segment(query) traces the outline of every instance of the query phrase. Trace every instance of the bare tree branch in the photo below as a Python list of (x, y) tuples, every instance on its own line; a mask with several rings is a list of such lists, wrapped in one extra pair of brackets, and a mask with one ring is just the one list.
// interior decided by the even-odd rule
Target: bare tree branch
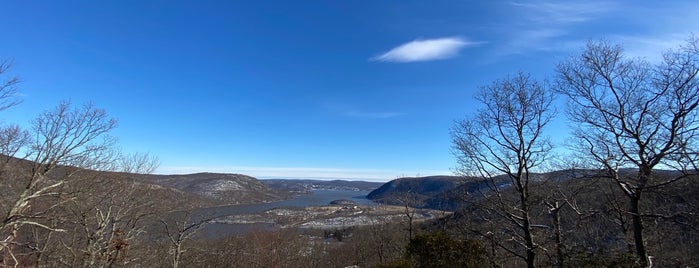
[[(482, 87), (476, 97), (484, 106), (476, 115), (459, 122), (452, 129), (454, 150), (459, 166), (458, 170), (464, 175), (481, 176), (489, 191), (481, 191), (485, 200), (479, 207), (509, 221), (514, 228), (509, 239), (524, 250), (525, 254), (517, 253), (517, 249), (509, 247), (507, 243), (496, 243), (507, 251), (525, 260), (528, 267), (534, 267), (538, 243), (536, 243), (532, 228), (538, 225), (532, 224), (530, 190), (534, 172), (540, 169), (547, 159), (547, 155), (553, 147), (549, 140), (541, 135), (543, 128), (551, 121), (553, 112), (552, 107), (553, 95), (546, 87), (526, 74), (520, 72), (516, 75), (495, 81), (490, 85)], [(501, 190), (504, 186), (513, 190), (516, 196), (505, 195)]]
[[(589, 43), (582, 54), (558, 65), (557, 91), (568, 98), (568, 116), (575, 124), (579, 142), (576, 148), (582, 157), (591, 159), (603, 166), (611, 179), (629, 200), (628, 212), (631, 217), (637, 256), (644, 265), (648, 256), (644, 240), (642, 211), (649, 208), (641, 208), (643, 193), (651, 189), (665, 186), (697, 173), (696, 168), (686, 169), (697, 159), (692, 155), (699, 147), (696, 143), (699, 120), (696, 108), (699, 104), (699, 53), (697, 49), (697, 39), (691, 37), (687, 45), (664, 54), (663, 61), (655, 66), (640, 59), (630, 59), (624, 56), (622, 47), (602, 41)], [(658, 175), (654, 170), (675, 168), (681, 175)], [(631, 168), (637, 172), (627, 172)]]

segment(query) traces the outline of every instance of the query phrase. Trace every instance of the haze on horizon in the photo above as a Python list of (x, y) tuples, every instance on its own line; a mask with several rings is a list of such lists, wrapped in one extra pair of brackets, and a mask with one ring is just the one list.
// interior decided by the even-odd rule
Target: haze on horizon
[[(407, 3), (403, 1), (351, 2), (301, 1), (248, 2), (230, 1), (195, 2), (187, 1), (73, 1), (66, 3), (51, 1), (3, 1), (1, 57), (15, 60), (10, 75), (19, 76), (23, 103), (4, 112), (2, 122), (25, 123), (64, 99), (79, 104), (90, 101), (120, 121), (114, 135), (125, 150), (145, 152), (160, 157), (161, 165), (156, 174), (208, 172), (240, 173), (262, 178), (334, 178), (385, 181), (404, 176), (449, 175), (456, 164), (451, 149), (449, 130), (454, 121), (479, 109), (472, 95), (482, 85), (521, 70), (541, 79), (550, 76), (556, 63), (579, 51), (588, 40), (602, 38), (625, 45), (627, 54), (656, 61), (663, 51), (681, 45), (691, 33), (699, 33), (699, 22), (695, 18), (699, 3), (692, 1), (436, 1)], [(568, 134), (562, 111), (547, 133), (562, 147)]]

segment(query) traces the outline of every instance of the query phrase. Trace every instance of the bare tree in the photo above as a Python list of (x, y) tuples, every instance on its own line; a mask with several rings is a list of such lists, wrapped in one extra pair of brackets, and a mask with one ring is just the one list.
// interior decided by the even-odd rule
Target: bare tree
[[(27, 154), (25, 158), (31, 160), (31, 167), (28, 173), (12, 179), (25, 179), (24, 185), (11, 203), (7, 212), (0, 223), (0, 251), (7, 256), (3, 260), (5, 265), (11, 264), (19, 265), (13, 250), (17, 243), (18, 233), (23, 226), (29, 225), (52, 231), (64, 231), (63, 229), (46, 224), (49, 221), (42, 221), (47, 212), (72, 200), (63, 190), (67, 179), (82, 168), (98, 169), (107, 165), (111, 158), (110, 149), (114, 141), (106, 134), (117, 125), (115, 120), (107, 117), (106, 112), (89, 104), (73, 110), (68, 102), (63, 102), (53, 110), (45, 112), (33, 122), (32, 138), (26, 150)], [(55, 198), (48, 206), (44, 205), (40, 206), (36, 204), (40, 199)]]
[[(165, 233), (170, 243), (169, 253), (171, 258), (171, 263), (173, 268), (178, 268), (182, 260), (182, 256), (187, 251), (184, 247), (184, 243), (192, 238), (200, 229), (213, 220), (213, 217), (206, 217), (197, 220), (192, 218), (189, 212), (182, 212), (181, 219), (166, 220), (162, 219), (159, 221), (164, 225)], [(172, 215), (172, 217), (179, 217), (176, 215)]]
[(536, 195), (541, 198), (541, 208), (544, 212), (544, 218), (549, 218), (551, 226), (553, 244), (555, 247), (555, 255), (552, 263), (557, 267), (566, 267), (571, 265), (566, 265), (568, 251), (572, 245), (566, 240), (566, 233), (576, 232), (581, 236), (583, 232), (574, 229), (586, 219), (596, 213), (588, 204), (583, 205), (578, 202), (587, 191), (592, 191), (596, 182), (595, 172), (591, 172), (577, 169), (578, 163), (569, 159), (562, 159), (556, 166), (565, 167), (557, 171), (546, 174), (546, 180), (537, 185), (537, 191)]
[[(2, 178), (2, 173), (5, 169), (5, 165), (29, 142), (29, 133), (16, 125), (3, 125), (4, 122), (0, 121), (0, 178)], [(16, 84), (20, 81), (15, 77), (11, 77), (2, 82), (0, 79), (0, 111), (2, 111), (16, 105), (20, 102), (17, 96), (17, 91)], [(5, 76), (11, 66), (11, 61), (3, 60), (0, 63), (0, 77)]]
[[(45, 256), (43, 261), (38, 259), (37, 262), (47, 266), (54, 266), (58, 264), (74, 267), (111, 267), (115, 265), (132, 265), (139, 262), (144, 256), (138, 251), (139, 241), (147, 231), (147, 227), (154, 223), (159, 213), (166, 209), (157, 205), (156, 197), (148, 185), (132, 178), (138, 176), (131, 173), (86, 171), (66, 179), (66, 187), (62, 189), (65, 195), (70, 197), (70, 201), (46, 216), (51, 219), (61, 219), (61, 228), (67, 231), (53, 235), (52, 247), (47, 248), (45, 252), (37, 251), (38, 256)], [(145, 167), (141, 171), (146, 172), (155, 168), (150, 161), (151, 157), (125, 157), (120, 153), (114, 153), (117, 157), (113, 162), (117, 165), (138, 166)], [(144, 163), (131, 163), (134, 161)]]
[(160, 162), (157, 156), (152, 155), (145, 153), (138, 153), (126, 154), (120, 153), (115, 162), (115, 170), (119, 172), (131, 173), (140, 174), (149, 174), (154, 172), (159, 166)]
[[(506, 219), (513, 228), (509, 229), (510, 241), (498, 244), (505, 250), (526, 261), (528, 267), (534, 267), (537, 250), (539, 246), (535, 241), (532, 219), (530, 214), (533, 201), (530, 198), (530, 190), (535, 179), (535, 172), (544, 164), (552, 147), (550, 141), (542, 135), (543, 128), (551, 121), (553, 95), (546, 86), (520, 71), (517, 75), (494, 81), (491, 85), (481, 87), (475, 98), (485, 106), (473, 116), (457, 123), (452, 129), (454, 152), (459, 163), (458, 173), (469, 176), (478, 176), (484, 178), (483, 184), (488, 188), (482, 192), (486, 201), (482, 202), (492, 214)], [(513, 189), (517, 197), (506, 194), (507, 189)]]
[[(20, 102), (17, 96), (17, 90), (16, 86), (19, 82), (19, 79), (16, 77), (12, 77), (0, 82), (0, 111), (4, 110), (17, 104)], [(12, 65), (12, 61), (8, 60), (0, 60), (0, 76), (5, 75)]]
[(418, 211), (418, 207), (420, 202), (418, 194), (416, 192), (417, 185), (417, 181), (406, 178), (405, 182), (407, 185), (407, 190), (403, 192), (396, 193), (394, 198), (395, 198), (399, 205), (403, 206), (403, 214), (405, 217), (406, 223), (406, 229), (408, 233), (407, 238), (408, 243), (413, 237), (414, 233), (414, 224), (415, 216)]
[[(654, 65), (642, 59), (632, 59), (625, 56), (622, 47), (602, 41), (588, 43), (583, 53), (558, 65), (557, 91), (569, 98), (568, 114), (575, 127), (575, 136), (579, 142), (575, 147), (582, 157), (589, 158), (599, 165), (593, 168), (602, 168), (628, 199), (628, 209), (625, 213), (630, 216), (636, 255), (643, 265), (647, 265), (649, 257), (644, 239), (644, 218), (655, 216), (650, 207), (641, 208), (644, 192), (665, 186), (697, 172), (697, 129), (699, 125), (696, 108), (699, 104), (699, 49), (697, 39), (691, 38), (686, 45), (676, 50), (665, 53), (662, 61)], [(681, 170), (679, 175), (657, 175), (657, 169), (671, 169)]]
[(16, 125), (0, 128), (0, 154), (7, 157), (12, 157), (16, 155), (29, 141), (29, 133)]
[[(145, 154), (124, 154), (114, 148), (115, 140), (108, 134), (116, 125), (116, 120), (108, 117), (105, 111), (89, 104), (74, 108), (69, 102), (62, 102), (54, 109), (43, 113), (32, 122), (29, 132), (16, 125), (0, 125), (0, 189), (3, 193), (0, 197), (0, 264), (6, 266), (21, 266), (33, 262), (36, 266), (55, 265), (100, 267), (126, 262), (126, 252), (135, 237), (143, 232), (146, 225), (143, 220), (160, 209), (153, 206), (152, 192), (128, 175), (134, 173), (151, 173), (158, 165), (158, 158)], [(0, 111), (19, 103), (16, 86), (18, 78), (11, 78), (0, 82)], [(1, 61), (0, 66), (0, 78), (11, 66), (11, 61)]]

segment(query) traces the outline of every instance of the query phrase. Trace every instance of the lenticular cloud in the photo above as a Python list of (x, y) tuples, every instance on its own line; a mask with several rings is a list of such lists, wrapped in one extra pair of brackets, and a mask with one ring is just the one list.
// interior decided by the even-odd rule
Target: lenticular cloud
[(438, 39), (417, 40), (406, 43), (392, 49), (382, 54), (370, 59), (374, 61), (397, 62), (409, 62), (426, 61), (446, 59), (456, 56), (462, 47), (473, 44), (460, 38), (442, 38)]

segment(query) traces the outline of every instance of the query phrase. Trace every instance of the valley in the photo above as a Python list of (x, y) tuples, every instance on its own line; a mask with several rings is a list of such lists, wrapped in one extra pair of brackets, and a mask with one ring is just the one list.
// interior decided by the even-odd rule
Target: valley
[[(486, 180), (482, 178), (451, 176), (405, 177), (384, 183), (337, 180), (260, 179), (239, 174), (203, 173), (179, 175), (150, 175), (89, 170), (60, 165), (44, 177), (48, 181), (62, 180), (60, 191), (72, 197), (56, 208), (49, 205), (58, 198), (35, 199), (33, 209), (44, 209), (43, 217), (62, 220), (53, 224), (65, 230), (51, 232), (45, 241), (26, 236), (16, 238), (25, 246), (16, 251), (22, 263), (39, 262), (58, 263), (75, 251), (87, 252), (105, 263), (113, 256), (126, 256), (120, 262), (127, 266), (149, 265), (170, 266), (176, 256), (182, 265), (219, 267), (242, 260), (238, 267), (274, 267), (274, 258), (290, 263), (291, 267), (305, 267), (310, 263), (323, 264), (317, 267), (373, 266), (392, 261), (400, 262), (411, 243), (425, 239), (447, 239), (437, 244), (457, 241), (476, 241), (475, 254), (486, 255), (478, 249), (506, 239), (512, 233), (502, 221), (491, 219), (496, 211), (488, 198), (494, 190), (504, 198), (512, 199), (514, 188), (503, 175)], [(623, 238), (615, 237), (615, 224), (609, 220), (605, 199), (611, 195), (609, 182), (598, 170), (561, 170), (552, 172), (532, 174), (531, 198), (542, 201), (532, 208), (534, 220), (538, 223), (536, 233), (546, 240), (546, 246), (553, 247), (556, 243), (548, 229), (556, 226), (549, 211), (555, 202), (570, 202), (570, 207), (559, 214), (566, 229), (565, 243), (599, 248), (622, 249)], [(670, 223), (647, 226), (654, 240), (666, 264), (675, 253), (679, 260), (690, 263), (694, 250), (685, 246), (696, 242), (696, 235), (684, 236), (694, 230), (698, 187), (689, 179), (648, 195), (656, 200), (656, 210), (678, 211)], [(4, 169), (9, 175), (0, 184), (4, 200), (13, 200), (35, 164), (22, 159), (3, 157)], [(569, 262), (608, 265), (623, 253), (611, 251), (588, 256), (570, 257)], [(76, 254), (69, 262), (80, 266), (91, 260)], [(656, 171), (658, 177), (677, 177), (683, 174), (673, 171)], [(42, 242), (44, 255), (36, 255), (30, 246)], [(635, 171), (631, 169), (620, 169), (620, 175), (631, 176)], [(128, 256), (116, 243), (128, 243)], [(2, 202), (1, 212), (6, 213), (11, 202)], [(499, 236), (498, 240), (489, 240), (489, 232)], [(23, 231), (37, 230), (25, 225)], [(449, 240), (443, 234), (462, 240)], [(500, 251), (496, 258), (504, 257)]]
[(202, 230), (202, 237), (216, 237), (243, 233), (254, 228), (274, 229), (279, 228), (300, 228), (341, 229), (356, 226), (365, 226), (375, 224), (392, 222), (397, 223), (405, 221), (406, 213), (414, 213), (414, 222), (420, 222), (446, 216), (451, 214), (451, 212), (428, 209), (421, 209), (407, 208), (403, 206), (379, 204), (365, 198), (367, 191), (318, 189), (303, 195), (299, 195), (291, 199), (267, 203), (261, 203), (203, 208), (193, 211), (193, 218), (202, 219), (208, 218), (212, 219)]
[(186, 212), (186, 222), (206, 222), (197, 233), (195, 237), (207, 239), (212, 239), (234, 235), (241, 235), (256, 229), (274, 230), (284, 228), (317, 229), (342, 229), (355, 226), (366, 226), (375, 224), (400, 223), (405, 222), (408, 212), (415, 223), (450, 215), (450, 212), (426, 208), (413, 208), (411, 203), (406, 206), (397, 201), (384, 203), (371, 200), (366, 198), (369, 193), (383, 185), (383, 183), (362, 181), (291, 179), (259, 179), (239, 174), (200, 173), (185, 175), (151, 175), (137, 176), (138, 179), (186, 193), (209, 201), (208, 205), (191, 208), (187, 210), (175, 209), (170, 217), (174, 218), (181, 217)]

